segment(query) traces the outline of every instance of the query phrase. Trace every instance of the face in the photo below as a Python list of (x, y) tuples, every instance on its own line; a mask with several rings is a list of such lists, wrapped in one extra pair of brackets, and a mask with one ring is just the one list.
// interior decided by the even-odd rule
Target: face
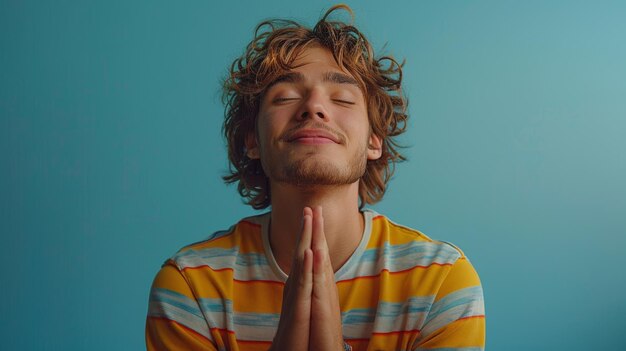
[(247, 156), (253, 159), (260, 159), (264, 170), (271, 182), (278, 182), (301, 186), (353, 184), (359, 180), (365, 172), (367, 160), (378, 159), (381, 155), (381, 140), (376, 136), (371, 136), (365, 99), (362, 92), (354, 78), (338, 66), (329, 50), (315, 47), (304, 50), (294, 63), (294, 68), (278, 78), (266, 91), (262, 97), (257, 124), (258, 131), (256, 136), (250, 135), (247, 141)]

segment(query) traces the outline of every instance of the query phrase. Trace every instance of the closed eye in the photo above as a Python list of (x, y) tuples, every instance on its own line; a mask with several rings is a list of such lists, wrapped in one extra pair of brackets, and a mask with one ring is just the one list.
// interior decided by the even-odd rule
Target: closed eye
[(355, 105), (355, 102), (350, 101), (341, 99), (336, 99), (332, 100), (338, 103), (353, 105)]
[(295, 100), (297, 100), (300, 98), (275, 98), (273, 101), (274, 103), (279, 104), (284, 103)]

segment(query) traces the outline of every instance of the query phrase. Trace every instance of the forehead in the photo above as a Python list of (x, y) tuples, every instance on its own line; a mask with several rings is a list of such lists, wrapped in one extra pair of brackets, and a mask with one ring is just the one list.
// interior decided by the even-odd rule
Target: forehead
[(310, 47), (301, 51), (296, 58), (293, 63), (293, 70), (304, 70), (317, 66), (324, 66), (327, 68), (332, 68), (339, 71), (344, 72), (340, 67), (334, 58), (330, 50), (325, 48), (317, 47)]
[(292, 68), (281, 73), (274, 77), (270, 84), (266, 88), (266, 90), (279, 83), (301, 83), (309, 80), (320, 81), (327, 83), (340, 84), (346, 86), (353, 86), (362, 91), (362, 87), (358, 80), (353, 77), (349, 72), (341, 68), (335, 59), (331, 51), (328, 49), (320, 47), (310, 47), (302, 50), (290, 65)]

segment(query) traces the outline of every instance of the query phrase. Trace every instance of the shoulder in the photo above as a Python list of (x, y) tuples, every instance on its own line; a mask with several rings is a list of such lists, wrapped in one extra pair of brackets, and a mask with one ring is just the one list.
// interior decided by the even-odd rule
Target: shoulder
[(262, 224), (267, 214), (260, 214), (262, 215), (247, 217), (242, 219), (227, 229), (212, 232), (207, 238), (185, 246), (180, 249), (166, 261), (164, 265), (172, 265), (176, 267), (180, 270), (197, 267), (208, 266), (219, 269), (221, 264), (227, 263), (224, 261), (243, 253), (254, 251), (262, 251)]
[(482, 306), (482, 286), (477, 272), (463, 251), (457, 246), (449, 242), (433, 239), (418, 230), (395, 223), (384, 216), (379, 215), (375, 218), (378, 223), (373, 225), (372, 235), (374, 236), (374, 228), (378, 227), (379, 240), (384, 248), (384, 255), (391, 266), (395, 266), (395, 270), (413, 270), (418, 267), (423, 271), (429, 271), (433, 273), (433, 282), (437, 282), (433, 286), (436, 290), (437, 299), (450, 295), (466, 299), (469, 295), (478, 302), (479, 307)]
[(446, 265), (451, 265), (461, 259), (466, 259), (465, 253), (457, 246), (447, 241), (437, 240), (430, 237), (419, 230), (394, 222), (385, 215), (374, 213), (372, 220), (372, 226), (370, 242), (370, 248), (374, 248), (383, 249), (386, 255), (391, 256), (397, 259), (404, 257), (409, 258), (420, 265), (429, 265), (433, 264)]
[(479, 277), (475, 269), (465, 254), (458, 246), (446, 241), (436, 240), (415, 229), (394, 222), (381, 214), (375, 217), (373, 225), (373, 237), (375, 229), (379, 232), (379, 241), (385, 248), (385, 255), (389, 264), (397, 270), (411, 271), (421, 278), (420, 282), (427, 282), (428, 290), (425, 294), (433, 298), (432, 305), (422, 333), (423, 338), (434, 332), (448, 323), (459, 320), (456, 325), (464, 325), (474, 331), (478, 338), (484, 335), (484, 305), (482, 285)]

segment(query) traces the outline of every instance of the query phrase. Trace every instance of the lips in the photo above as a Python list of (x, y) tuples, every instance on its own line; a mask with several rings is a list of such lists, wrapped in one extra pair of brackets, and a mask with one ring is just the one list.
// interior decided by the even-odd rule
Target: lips
[(339, 144), (340, 142), (339, 138), (333, 134), (325, 130), (317, 129), (301, 129), (291, 134), (285, 139), (289, 142), (317, 143), (329, 143), (331, 142)]

